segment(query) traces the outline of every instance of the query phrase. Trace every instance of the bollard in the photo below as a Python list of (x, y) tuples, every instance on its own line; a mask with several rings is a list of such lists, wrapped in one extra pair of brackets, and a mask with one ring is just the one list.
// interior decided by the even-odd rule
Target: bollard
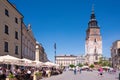
[(37, 80), (36, 70), (35, 72), (34, 70), (33, 76), (33, 80)]

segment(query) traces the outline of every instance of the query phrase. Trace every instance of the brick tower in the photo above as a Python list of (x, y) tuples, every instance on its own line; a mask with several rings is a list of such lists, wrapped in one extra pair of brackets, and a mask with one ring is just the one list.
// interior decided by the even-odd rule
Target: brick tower
[(93, 6), (92, 11), (89, 23), (88, 24), (88, 29), (86, 31), (86, 35), (85, 50), (86, 60), (89, 65), (92, 64), (94, 64), (98, 62), (100, 57), (102, 56), (102, 38), (100, 32), (100, 27), (98, 25), (96, 18), (95, 17), (94, 8)]

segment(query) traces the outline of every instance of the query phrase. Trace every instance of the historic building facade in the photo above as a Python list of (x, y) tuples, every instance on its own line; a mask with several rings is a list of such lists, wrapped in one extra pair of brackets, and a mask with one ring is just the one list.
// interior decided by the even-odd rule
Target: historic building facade
[(113, 68), (117, 68), (120, 69), (120, 40), (118, 40), (114, 42), (111, 48), (111, 51), (112, 63)]
[(48, 59), (43, 47), (42, 46), (39, 42), (36, 42), (36, 49), (35, 60), (38, 61), (47, 62), (48, 60)]
[(36, 47), (35, 49), (36, 45), (36, 40), (33, 35), (30, 23), (26, 28), (26, 26), (23, 22), (22, 24), (22, 58), (26, 58), (31, 60), (35, 60), (35, 55)]
[(56, 64), (59, 64), (61, 66), (67, 67), (71, 64), (76, 65), (76, 60), (77, 56), (71, 55), (64, 55), (62, 56), (56, 56)]
[[(9, 0), (0, 0), (0, 56), (7, 55), (9, 55), (20, 58), (26, 58), (31, 60), (35, 60), (36, 52), (36, 39), (35, 39), (33, 34), (32, 32), (31, 25), (26, 26), (23, 21), (23, 15), (18, 11), (14, 5), (9, 2)], [(41, 49), (40, 50), (44, 53), (40, 53), (40, 57), (39, 55), (41, 61), (45, 61), (49, 60), (47, 58), (47, 54), (45, 52), (43, 47), (41, 45)]]
[(85, 63), (85, 56), (84, 55), (80, 55), (76, 57), (76, 65), (80, 64), (84, 65)]
[(92, 64), (93, 64), (99, 61), (99, 59), (102, 55), (102, 38), (100, 32), (100, 27), (98, 25), (96, 18), (95, 19), (94, 9), (92, 9), (92, 12), (89, 23), (88, 24), (88, 28), (86, 32), (86, 36), (85, 49), (86, 61), (89, 65)]
[(11, 4), (8, 0), (0, 0), (0, 56), (5, 55), (11, 55), (16, 57), (21, 58), (21, 27), (23, 16), (16, 8), (16, 7)]

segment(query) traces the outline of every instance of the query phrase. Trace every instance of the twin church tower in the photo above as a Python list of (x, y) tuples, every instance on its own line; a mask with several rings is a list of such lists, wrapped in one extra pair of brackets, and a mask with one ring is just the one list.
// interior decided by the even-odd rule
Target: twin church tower
[(94, 7), (93, 6), (92, 11), (89, 23), (88, 24), (88, 28), (86, 32), (86, 36), (85, 49), (86, 62), (89, 64), (94, 64), (98, 62), (100, 58), (101, 56), (102, 58), (102, 38), (100, 32), (100, 27), (98, 25), (95, 15), (94, 11)]

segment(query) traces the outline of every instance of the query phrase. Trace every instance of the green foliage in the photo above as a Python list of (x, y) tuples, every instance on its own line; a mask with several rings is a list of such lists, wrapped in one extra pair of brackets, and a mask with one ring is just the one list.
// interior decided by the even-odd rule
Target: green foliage
[(42, 73), (40, 72), (36, 72), (35, 75), (38, 76), (42, 76)]
[(93, 68), (94, 68), (94, 65), (92, 64), (88, 67)]
[(72, 64), (68, 65), (72, 68), (76, 66)]
[(76, 66), (82, 67), (84, 65), (80, 63)]
[(110, 63), (108, 61), (104, 61), (102, 64), (102, 66), (110, 66)]
[(99, 62), (98, 63), (99, 65), (104, 66), (111, 66), (110, 62), (108, 60), (104, 60), (103, 57), (101, 57)]
[(8, 78), (14, 78), (16, 77), (12, 74), (10, 74), (9, 73)]

